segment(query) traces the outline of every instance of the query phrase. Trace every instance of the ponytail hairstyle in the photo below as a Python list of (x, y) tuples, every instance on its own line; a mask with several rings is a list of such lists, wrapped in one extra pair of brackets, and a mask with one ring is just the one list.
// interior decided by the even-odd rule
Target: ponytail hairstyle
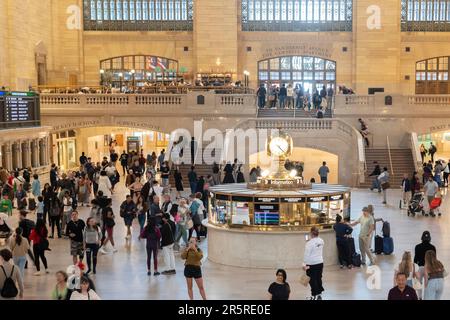
[(20, 246), (23, 240), (22, 233), (23, 233), (23, 229), (21, 227), (17, 227), (15, 231), (16, 235), (15, 237), (15, 241), (18, 246)]

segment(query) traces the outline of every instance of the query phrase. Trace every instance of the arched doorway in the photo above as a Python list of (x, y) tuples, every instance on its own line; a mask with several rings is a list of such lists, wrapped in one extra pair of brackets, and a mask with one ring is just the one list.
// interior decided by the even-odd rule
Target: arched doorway
[(291, 85), (294, 87), (301, 85), (306, 93), (309, 89), (309, 93), (313, 93), (314, 89), (320, 90), (323, 86), (335, 89), (336, 83), (336, 62), (334, 61), (312, 56), (281, 56), (259, 61), (258, 64), (258, 84), (265, 84), (269, 87), (273, 85), (278, 86), (282, 84)]

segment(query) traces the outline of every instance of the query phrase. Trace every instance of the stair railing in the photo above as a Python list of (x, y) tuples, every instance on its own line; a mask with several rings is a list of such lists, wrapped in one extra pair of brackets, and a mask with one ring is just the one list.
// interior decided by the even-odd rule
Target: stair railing
[(420, 147), (417, 134), (416, 132), (412, 132), (410, 135), (410, 139), (411, 149), (412, 154), (415, 168), (415, 171), (420, 173), (422, 169), (422, 163), (420, 151)]
[(391, 151), (389, 137), (390, 136), (386, 136), (387, 140), (387, 146), (389, 159), (390, 163), (391, 175), (393, 177), (395, 175), (393, 165), (391, 153)]

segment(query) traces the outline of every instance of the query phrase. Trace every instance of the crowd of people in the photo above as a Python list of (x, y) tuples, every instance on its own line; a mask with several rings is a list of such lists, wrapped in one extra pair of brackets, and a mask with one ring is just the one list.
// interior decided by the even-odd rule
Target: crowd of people
[(294, 88), (291, 83), (287, 85), (283, 83), (280, 87), (273, 85), (268, 88), (263, 84), (261, 84), (256, 93), (259, 108), (282, 109), (303, 109), (309, 111), (313, 110), (318, 111), (322, 111), (327, 108), (328, 109), (332, 108), (335, 92), (330, 85), (327, 89), (324, 85), (320, 90), (316, 89), (311, 93), (310, 93), (309, 89), (305, 91), (302, 86), (303, 85), (297, 84)]

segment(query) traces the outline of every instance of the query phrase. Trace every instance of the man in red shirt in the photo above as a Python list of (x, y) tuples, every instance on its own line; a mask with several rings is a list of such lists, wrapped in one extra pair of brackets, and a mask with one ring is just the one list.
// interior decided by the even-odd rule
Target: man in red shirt
[(411, 287), (406, 284), (407, 282), (407, 276), (403, 273), (398, 273), (396, 277), (396, 280), (397, 286), (393, 288), (389, 291), (388, 300), (418, 300), (418, 298), (415, 290)]

